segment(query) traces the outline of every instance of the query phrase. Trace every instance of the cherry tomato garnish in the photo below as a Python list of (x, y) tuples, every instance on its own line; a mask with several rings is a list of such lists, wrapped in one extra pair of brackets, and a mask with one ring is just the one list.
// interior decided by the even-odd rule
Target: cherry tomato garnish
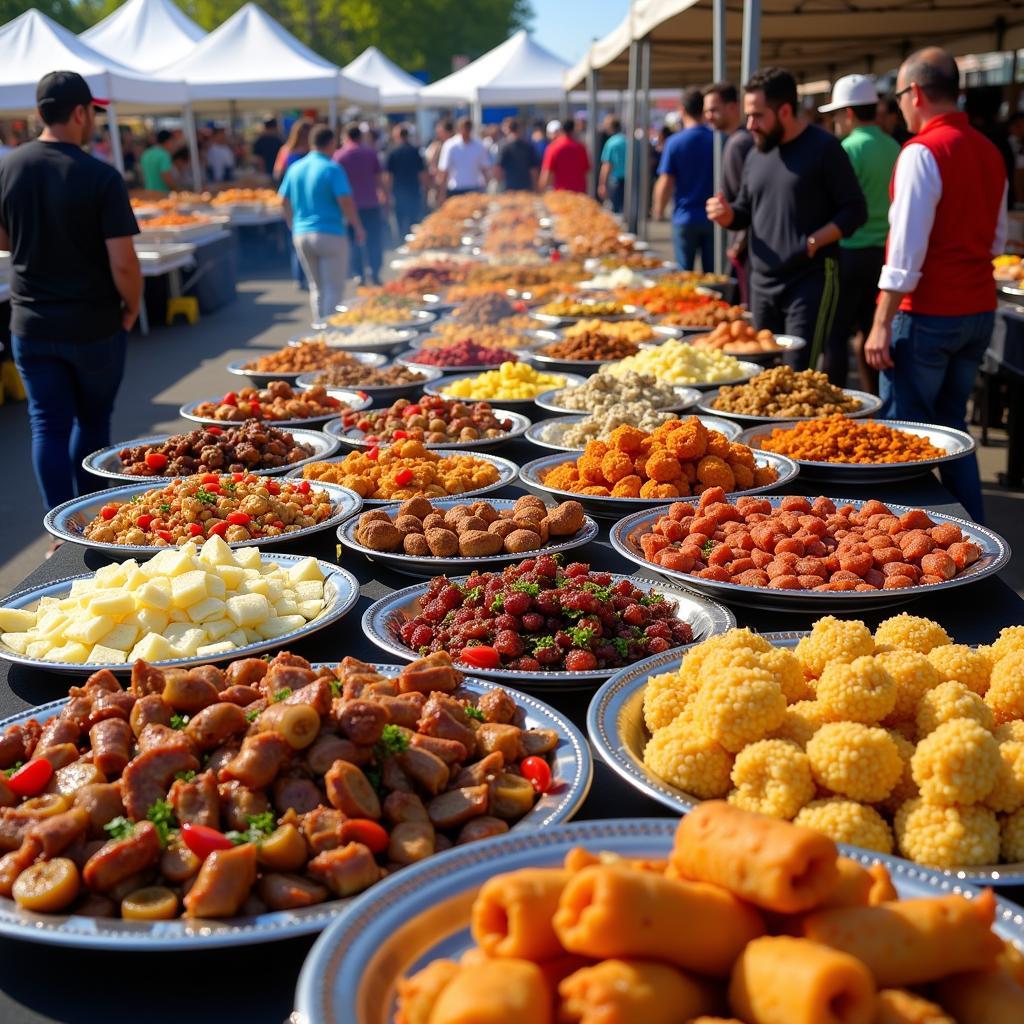
[(299, 493), (306, 494), (310, 493), (311, 487), (310, 483), (306, 480), (301, 480), (298, 484), (296, 489)]
[(157, 530), (156, 535), (161, 539), (162, 539), (169, 544), (173, 542), (173, 537), (172, 533), (166, 530)]
[(203, 534), (203, 528), (200, 524), (196, 523), (190, 523), (188, 529), (191, 536), (199, 536)]
[(102, 508), (100, 515), (105, 520), (111, 520), (117, 513), (119, 506), (113, 505), (107, 505)]
[(381, 853), (387, 850), (389, 845), (389, 835), (385, 828), (375, 821), (368, 819), (357, 819), (345, 820), (341, 826), (341, 832), (342, 842), (360, 842), (366, 846), (375, 854)]
[(203, 860), (214, 851), (231, 849), (234, 845), (228, 837), (216, 829), (207, 826), (186, 822), (181, 825), (181, 838), (185, 845), (198, 857)]
[(219, 436), (223, 434), (223, 429), (219, 427), (213, 425), (205, 427), (206, 432)]
[(229, 524), (224, 521), (220, 521), (210, 528), (208, 532), (210, 536), (214, 536), (214, 535), (223, 537), (227, 530)]
[(269, 494), (274, 495), (280, 494), (281, 488), (279, 484), (272, 480), (268, 479), (265, 485)]
[(403, 416), (409, 417), (421, 413), (422, 409), (419, 404), (414, 403), (405, 407), (402, 412)]
[(201, 482), (203, 485), (214, 484), (219, 484), (221, 478), (216, 474), (206, 474), (201, 477)]
[(538, 756), (530, 756), (525, 758), (520, 762), (519, 767), (522, 776), (527, 779), (538, 793), (545, 793), (550, 789), (552, 780), (551, 770), (546, 760)]
[(228, 523), (235, 525), (239, 525), (243, 526), (248, 525), (251, 521), (251, 517), (246, 513), (239, 511), (233, 511), (228, 514), (226, 518)]
[(260, 418), (262, 414), (261, 407), (258, 402), (252, 402), (249, 407), (250, 413), (253, 417)]
[(147, 467), (154, 470), (159, 470), (164, 468), (168, 464), (169, 458), (164, 454), (152, 451), (147, 453), (144, 460)]
[(222, 397), (220, 404), (233, 406), (237, 406), (238, 402), (238, 395), (234, 392), (228, 392)]
[(407, 439), (409, 436), (405, 430), (397, 429), (392, 432), (392, 440), (398, 440)]
[(142, 514), (136, 521), (136, 526), (144, 531), (149, 528), (153, 522), (155, 517), (148, 514)]
[(368, 453), (368, 458), (374, 461), (378, 460), (380, 452), (378, 448), (374, 447)]
[(282, 521), (278, 520), (272, 524), (275, 528), (280, 529), (284, 529), (284, 524)]
[(413, 471), (408, 468), (403, 468), (396, 473), (395, 478), (396, 483), (402, 486), (410, 482), (413, 478)]
[(29, 761), (16, 771), (11, 777), (6, 780), (9, 787), (17, 796), (28, 798), (41, 793), (53, 775), (53, 766), (46, 758), (36, 758)]
[(477, 645), (462, 649), (459, 656), (460, 660), (469, 665), (479, 668), (496, 668), (500, 663), (500, 656), (494, 647), (486, 645)]
[(223, 490), (219, 482), (206, 485), (206, 489), (209, 493), (219, 495), (223, 494)]
[(241, 482), (245, 479), (245, 475), (241, 472), (237, 472), (232, 474), (232, 478), (234, 482)]

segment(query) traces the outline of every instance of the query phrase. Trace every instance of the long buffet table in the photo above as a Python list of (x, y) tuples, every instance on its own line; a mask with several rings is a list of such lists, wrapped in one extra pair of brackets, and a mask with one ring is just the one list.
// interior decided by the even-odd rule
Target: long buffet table
[[(280, 1023), (290, 1014), (298, 972), (314, 937), (245, 948), (156, 955), (82, 951), (0, 939), (0, 1020), (7, 1024), (39, 1024), (53, 1021), (113, 1024), (144, 1019), (150, 1022), (223, 1021), (227, 1008), (231, 1020)], [(1004, 626), (1024, 623), (1024, 601), (997, 577), (962, 589), (926, 594), (863, 616), (870, 626), (903, 609), (939, 620), (959, 643), (987, 643)], [(296, 652), (314, 661), (336, 661), (347, 655), (370, 661), (393, 660), (373, 645), (360, 629), (360, 617), (370, 603), (417, 580), (393, 572), (354, 553), (341, 552), (340, 562), (361, 582), (359, 603), (346, 619), (294, 646)], [(798, 481), (787, 491), (814, 496), (823, 492), (842, 498), (874, 498), (895, 503), (928, 507), (955, 515), (965, 514), (933, 474), (891, 484), (833, 488)], [(593, 785), (578, 818), (666, 817), (670, 812), (630, 787), (602, 763), (596, 763)], [(63, 696), (73, 677), (5, 665), (0, 665), (0, 718)], [(100, 568), (107, 558), (68, 543), (22, 583), (32, 586)], [(734, 607), (739, 624), (763, 631), (807, 629), (815, 617)], [(631, 573), (635, 570), (607, 544), (608, 520), (597, 539), (578, 551), (578, 558), (604, 570)], [(540, 691), (536, 694), (568, 715), (584, 732), (589, 693)], [(334, 534), (326, 531), (314, 540), (283, 545), (274, 549), (340, 561)], [(537, 456), (538, 450), (526, 441), (513, 441), (497, 452), (521, 464)], [(1024, 902), (1024, 888), (1002, 891), (1009, 898)], [(496, 496), (516, 496), (522, 489), (508, 486)]]

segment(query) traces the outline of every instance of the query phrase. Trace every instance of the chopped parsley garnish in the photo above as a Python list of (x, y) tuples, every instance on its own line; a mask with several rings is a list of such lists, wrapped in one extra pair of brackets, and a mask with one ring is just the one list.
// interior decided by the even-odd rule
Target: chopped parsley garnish
[(292, 689), (288, 687), (284, 687), (274, 693), (271, 699), (273, 703), (278, 703), (288, 698), (293, 693)]
[(130, 820), (123, 816), (117, 816), (102, 826), (111, 839), (119, 840), (130, 837), (134, 830), (134, 825)]
[(154, 802), (147, 811), (146, 818), (156, 826), (161, 846), (166, 847), (170, 833), (177, 825), (173, 807), (168, 801), (160, 799)]
[(485, 719), (484, 714), (477, 708), (467, 704), (464, 708), (465, 713), (468, 718), (479, 721), (484, 721)]
[(174, 779), (188, 783), (193, 781), (196, 777), (196, 773), (193, 769), (188, 771), (180, 771), (175, 774)]
[(18, 770), (24, 766), (25, 761), (17, 761), (14, 765), (4, 770), (4, 775), (9, 778), (13, 776)]
[(143, 496), (137, 495), (130, 499), (128, 503), (131, 505), (135, 505), (141, 502)]
[(546, 635), (536, 639), (533, 644), (533, 649), (535, 653), (540, 650), (553, 647), (555, 646), (555, 642), (554, 637), (550, 635)]
[(237, 846), (248, 842), (258, 843), (266, 836), (272, 833), (276, 827), (273, 811), (267, 811), (256, 815), (247, 815), (246, 820), (249, 827), (244, 831), (233, 830), (225, 833), (227, 838)]
[(540, 585), (534, 582), (518, 581), (512, 584), (511, 589), (514, 591), (525, 593), (532, 597), (538, 596), (540, 592)]
[(158, 505), (159, 511), (165, 514), (171, 512), (171, 505), (168, 503), (162, 503)]
[(466, 590), (464, 597), (467, 602), (481, 600), (483, 593), (483, 586), (477, 586), (467, 591)]
[(202, 504), (207, 505), (212, 505), (216, 504), (216, 496), (208, 491), (204, 488), (200, 488), (194, 493), (193, 497)]
[(489, 609), (493, 612), (499, 612), (503, 610), (504, 604), (504, 595), (499, 592), (493, 598)]
[(704, 558), (708, 558), (718, 543), (711, 538), (702, 545), (701, 551)]
[(237, 489), (237, 484), (232, 481), (224, 484), (224, 488), (230, 493), (234, 493)]
[(663, 602), (665, 599), (663, 595), (656, 593), (648, 593), (639, 599), (639, 604), (643, 606), (650, 606), (657, 603)]
[(258, 707), (248, 711), (247, 710), (245, 717), (250, 723), (255, 721), (259, 716), (263, 709)]
[(587, 646), (588, 643), (593, 639), (595, 632), (593, 628), (579, 626), (570, 628), (566, 631), (573, 642), (574, 646), (582, 648)]
[(343, 691), (341, 682), (336, 679), (331, 679), (329, 682), (331, 692), (333, 697), (340, 697)]
[(610, 600), (612, 592), (610, 587), (605, 586), (601, 586), (591, 581), (588, 581), (583, 584), (583, 589), (593, 594), (602, 602)]
[(628, 652), (628, 641), (622, 637), (616, 637), (611, 639), (611, 642), (620, 656), (625, 657)]
[(190, 716), (176, 713), (171, 716), (169, 725), (172, 729), (179, 730), (184, 729), (190, 720)]
[(400, 727), (393, 724), (384, 725), (377, 747), (382, 756), (401, 754), (409, 749), (410, 742), (408, 736)]

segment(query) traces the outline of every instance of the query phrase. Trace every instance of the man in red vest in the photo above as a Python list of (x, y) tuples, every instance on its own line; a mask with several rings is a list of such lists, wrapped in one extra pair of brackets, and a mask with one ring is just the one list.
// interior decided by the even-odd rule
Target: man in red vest
[[(883, 415), (965, 429), (966, 406), (993, 329), (996, 299), (991, 259), (1002, 251), (1006, 239), (1007, 178), (1000, 152), (958, 112), (959, 74), (955, 60), (940, 48), (928, 48), (911, 55), (900, 68), (895, 95), (913, 137), (903, 147), (894, 168), (886, 261), (879, 279), (880, 296), (864, 353), (869, 364), (882, 372)], [(984, 511), (977, 461), (973, 455), (942, 467), (942, 480), (976, 521), (983, 521)]]

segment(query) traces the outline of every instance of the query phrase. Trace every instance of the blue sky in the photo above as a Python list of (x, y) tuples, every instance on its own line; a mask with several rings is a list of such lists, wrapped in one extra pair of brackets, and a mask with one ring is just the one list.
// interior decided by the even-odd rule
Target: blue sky
[(534, 11), (533, 34), (537, 41), (547, 49), (573, 64), (583, 55), (593, 39), (602, 37), (614, 28), (627, 14), (630, 0), (531, 0)]

